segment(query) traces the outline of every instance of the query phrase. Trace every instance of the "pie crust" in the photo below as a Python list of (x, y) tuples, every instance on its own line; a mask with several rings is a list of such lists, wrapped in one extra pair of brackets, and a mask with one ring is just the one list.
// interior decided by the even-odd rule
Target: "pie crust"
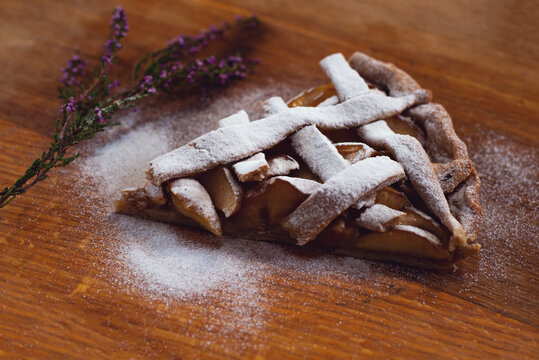
[(475, 242), (483, 217), (478, 195), (480, 180), (469, 158), (466, 146), (455, 133), (450, 116), (440, 104), (432, 103), (430, 91), (422, 89), (406, 72), (356, 51), (347, 62), (341, 54), (330, 55), (319, 63), (332, 82), (309, 90), (286, 103), (277, 96), (263, 102), (265, 117), (252, 122), (244, 110), (218, 121), (218, 128), (177, 149), (152, 160), (146, 173), (149, 183), (142, 187), (123, 190), (116, 204), (116, 212), (182, 225), (202, 227), (219, 237), (221, 233), (258, 240), (276, 241), (319, 248), (329, 252), (357, 257), (390, 261), (433, 269), (453, 268), (456, 262), (479, 251), (480, 245)]

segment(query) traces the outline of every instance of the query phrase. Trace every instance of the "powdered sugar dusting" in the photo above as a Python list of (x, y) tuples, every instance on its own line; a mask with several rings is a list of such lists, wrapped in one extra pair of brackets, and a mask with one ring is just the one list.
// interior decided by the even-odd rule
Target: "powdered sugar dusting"
[(482, 182), (480, 197), (485, 217), (484, 224), (480, 233), (480, 238), (485, 239), (479, 263), (480, 269), (485, 275), (494, 279), (507, 279), (517, 274), (505, 273), (511, 266), (516, 266), (522, 269), (528, 269), (533, 265), (526, 262), (525, 257), (517, 253), (518, 249), (527, 249), (530, 258), (537, 258), (537, 249), (539, 249), (539, 192), (539, 153), (538, 149), (516, 141), (505, 135), (479, 127), (480, 138), (468, 138), (469, 150), (475, 167), (478, 172)]
[(363, 160), (346, 168), (325, 182), (292, 212), (282, 223), (282, 227), (288, 231), (292, 238), (297, 239), (298, 244), (302, 245), (313, 239), (334, 219), (364, 196), (388, 186), (404, 177), (404, 171), (400, 164), (385, 156), (379, 156)]
[(376, 231), (382, 232), (387, 231), (386, 225), (401, 216), (406, 214), (404, 212), (391, 208), (382, 204), (373, 204), (365, 209), (365, 210), (360, 216), (358, 220), (356, 221), (359, 226)]
[(446, 198), (436, 175), (427, 154), (418, 140), (410, 136), (397, 134), (390, 129), (385, 121), (381, 120), (364, 126), (358, 129), (359, 136), (368, 143), (375, 146), (383, 146), (392, 152), (394, 156), (404, 168), (408, 177), (414, 188), (430, 209), (441, 221), (445, 225), (452, 231), (454, 237), (461, 239), (465, 238), (465, 234), (461, 224), (452, 215)]
[(270, 185), (277, 181), (285, 181), (295, 188), (300, 192), (304, 194), (310, 194), (320, 187), (320, 183), (319, 182), (308, 179), (301, 178), (297, 177), (281, 176), (276, 176), (269, 179), (265, 182), (266, 185)]
[(344, 57), (341, 53), (337, 53), (328, 56), (320, 61), (320, 65), (324, 70), (334, 85), (340, 100), (345, 101), (368, 91), (369, 90), (368, 86), (361, 76), (353, 69), (350, 66)]
[[(139, 282), (136, 286), (156, 294), (164, 292), (181, 299), (187, 299), (190, 295), (204, 293), (221, 286), (229, 288), (246, 276), (246, 272), (251, 270), (252, 264), (246, 263), (245, 259), (235, 257), (234, 253), (223, 249), (216, 251), (210, 248), (198, 247), (191, 243), (181, 244), (178, 241), (179, 234), (169, 225), (143, 220), (137, 220), (136, 226), (130, 217), (118, 217), (117, 224), (125, 235), (130, 237), (130, 241), (126, 243), (126, 247), (119, 253), (119, 257), (132, 272), (137, 275)], [(182, 237), (195, 237), (186, 232)]]
[(219, 119), (218, 126), (220, 127), (224, 127), (236, 125), (249, 123), (250, 122), (248, 114), (244, 110), (240, 110), (240, 111), (220, 120)]
[[(480, 201), (484, 211), (484, 222), (476, 240), (483, 246), (478, 256), (460, 265), (462, 269), (453, 275), (428, 274), (420, 278), (420, 282), (428, 285), (457, 291), (461, 296), (485, 303), (485, 296), (498, 304), (506, 304), (498, 311), (507, 312), (518, 307), (520, 313), (528, 313), (532, 318), (537, 312), (535, 290), (533, 286), (522, 287), (518, 284), (533, 283), (536, 269), (534, 262), (538, 255), (539, 243), (539, 171), (539, 152), (537, 148), (481, 125), (474, 125), (475, 129), (469, 132), (461, 131), (466, 142), (475, 168), (481, 179)], [(512, 314), (521, 320), (528, 321), (517, 314)]]
[(263, 106), (266, 117), (271, 115), (287, 109), (288, 109), (288, 107), (284, 100), (279, 96), (275, 96), (270, 98), (263, 102)]
[(299, 165), (295, 159), (288, 155), (278, 155), (270, 157), (268, 160), (269, 168), (268, 176), (272, 176), (285, 175), (289, 174), (291, 171), (299, 169)]
[(316, 106), (319, 107), (324, 107), (331, 106), (335, 105), (339, 103), (339, 99), (337, 95), (335, 95), (326, 99)]
[(313, 173), (319, 177), (322, 181), (326, 181), (350, 165), (339, 153), (336, 148), (325, 135), (323, 135), (313, 124), (300, 130), (291, 136), (291, 143), (294, 150), (302, 159)]
[[(170, 147), (172, 142), (165, 126), (156, 128), (152, 123), (142, 125), (135, 131), (129, 133), (121, 137), (114, 142), (97, 149), (93, 157), (84, 163), (83, 168), (85, 174), (89, 174), (94, 178), (100, 178), (99, 185), (99, 193), (111, 196), (116, 196), (119, 190), (128, 187), (137, 187), (146, 183), (144, 172), (150, 160), (160, 154), (167, 151)], [(128, 126), (132, 124), (135, 117), (131, 115), (122, 122)], [(124, 176), (108, 176), (118, 171), (122, 171)]]
[[(229, 238), (219, 239), (203, 231), (149, 221), (127, 216), (112, 214), (112, 203), (121, 188), (144, 185), (144, 170), (149, 160), (157, 154), (168, 151), (217, 126), (217, 120), (250, 104), (259, 111), (260, 101), (277, 91), (288, 97), (297, 90), (278, 89), (274, 86), (233, 97), (229, 94), (226, 99), (210, 105), (204, 111), (182, 110), (142, 124), (140, 117), (148, 113), (143, 110), (119, 119), (129, 131), (118, 128), (104, 134), (103, 145), (94, 150), (87, 148), (84, 152), (93, 154), (78, 164), (84, 176), (79, 178), (76, 187), (95, 223), (94, 233), (103, 240), (102, 246), (107, 249), (109, 267), (103, 270), (103, 277), (115, 283), (120, 291), (127, 291), (172, 305), (177, 301), (197, 305), (208, 319), (208, 329), (219, 324), (220, 331), (245, 332), (264, 327), (267, 304), (271, 304), (272, 296), (267, 294), (266, 278), (286, 272), (286, 279), (297, 277), (306, 281), (318, 278), (330, 283), (352, 277), (359, 279), (370, 274), (370, 263), (356, 259), (316, 254), (298, 256), (288, 247), (276, 244)], [(219, 304), (218, 308), (205, 308), (208, 303)]]
[[(260, 102), (276, 94), (288, 99), (304, 87), (291, 88), (272, 83), (246, 91), (228, 91), (222, 98), (192, 107), (175, 107), (170, 111), (161, 109), (155, 117), (151, 108), (117, 118), (124, 125), (108, 130), (80, 152), (84, 155), (75, 164), (83, 176), (76, 178), (75, 190), (81, 198), (79, 211), (91, 214), (87, 221), (91, 222), (95, 237), (94, 251), (102, 251), (108, 265), (102, 269), (102, 277), (119, 285), (112, 291), (131, 292), (136, 296), (165, 304), (172, 313), (178, 301), (199, 308), (206, 320), (205, 325), (210, 335), (226, 332), (237, 334), (250, 334), (267, 326), (268, 314), (276, 296), (287, 296), (286, 292), (268, 288), (267, 278), (278, 277), (283, 286), (295, 281), (316, 285), (321, 297), (325, 296), (324, 286), (340, 285), (339, 281), (347, 280), (346, 286), (334, 286), (327, 292), (332, 298), (364, 296), (364, 291), (374, 287), (374, 296), (383, 296), (398, 278), (459, 292), (463, 298), (478, 298), (485, 303), (485, 294), (493, 288), (505, 287), (504, 301), (522, 304), (526, 298), (530, 314), (534, 311), (531, 300), (536, 294), (526, 293), (515, 284), (528, 274), (531, 263), (525, 259), (536, 257), (538, 245), (537, 213), (532, 210), (538, 208), (537, 165), (537, 150), (491, 131), (479, 129), (480, 136), (468, 139), (471, 156), (482, 180), (481, 200), (485, 210), (485, 224), (478, 240), (484, 247), (476, 259), (468, 259), (462, 266), (465, 270), (452, 274), (442, 274), (376, 264), (356, 259), (316, 254), (299, 256), (294, 248), (274, 244), (227, 238), (221, 240), (201, 231), (112, 214), (112, 201), (122, 187), (143, 185), (143, 175), (149, 159), (178, 147), (217, 126), (217, 120), (245, 108), (255, 120), (261, 112)], [(519, 252), (523, 247), (532, 255), (525, 257)], [(214, 342), (223, 337), (213, 336), (205, 340)], [(188, 326), (184, 336), (192, 336)], [(201, 336), (200, 331), (192, 330), (193, 335)], [(186, 319), (197, 315), (184, 313)], [(219, 304), (214, 309), (206, 304)]]
[(206, 189), (197, 180), (189, 178), (174, 179), (168, 186), (171, 196), (172, 202), (177, 210), (188, 216), (191, 215), (198, 223), (209, 231), (219, 236), (222, 235), (220, 221), (213, 203)]
[(416, 93), (399, 98), (389, 97), (378, 91), (370, 91), (338, 105), (318, 108), (306, 107), (290, 108), (265, 118), (242, 125), (227, 126), (207, 133), (193, 140), (186, 145), (152, 160), (147, 172), (147, 176), (154, 184), (158, 185), (173, 178), (189, 176), (205, 171), (222, 164), (227, 164), (244, 158), (274, 146), (292, 133), (308, 125), (316, 125), (321, 128), (332, 129), (339, 129), (356, 127), (383, 118), (399, 114), (408, 107), (422, 103), (429, 100), (428, 93), (420, 91)]
[(243, 182), (260, 180), (265, 178), (270, 168), (270, 166), (267, 161), (264, 153), (258, 153), (246, 159), (239, 162), (235, 163), (232, 167), (237, 176), (239, 180)]

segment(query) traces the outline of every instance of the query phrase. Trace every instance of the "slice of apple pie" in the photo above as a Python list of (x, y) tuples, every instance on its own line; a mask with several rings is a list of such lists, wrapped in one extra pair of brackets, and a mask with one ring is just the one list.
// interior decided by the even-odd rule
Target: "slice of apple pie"
[(151, 161), (146, 174), (149, 181), (144, 187), (124, 189), (116, 205), (117, 212), (183, 225), (201, 227), (218, 236), (226, 234), (242, 237), (318, 247), (330, 252), (365, 258), (387, 260), (428, 268), (449, 268), (461, 259), (478, 252), (481, 246), (475, 242), (482, 218), (482, 211), (478, 199), (480, 181), (469, 159), (466, 146), (455, 134), (450, 117), (441, 105), (430, 102), (430, 92), (421, 88), (410, 76), (393, 65), (378, 61), (362, 53), (354, 53), (348, 63), (341, 53), (328, 56), (319, 63), (332, 82), (307, 91), (286, 103), (277, 96), (263, 102), (265, 117), (252, 122), (244, 110), (219, 121), (217, 129)]

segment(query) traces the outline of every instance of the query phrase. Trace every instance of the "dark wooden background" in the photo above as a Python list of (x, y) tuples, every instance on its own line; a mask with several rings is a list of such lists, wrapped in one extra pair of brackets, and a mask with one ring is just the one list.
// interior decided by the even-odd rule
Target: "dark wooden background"
[[(38, 359), (139, 358), (395, 358), (412, 359), (435, 358), (538, 358), (538, 313), (537, 204), (535, 185), (517, 190), (528, 205), (508, 202), (504, 209), (528, 230), (524, 233), (509, 222), (504, 233), (484, 230), (478, 240), (485, 245), (480, 257), (467, 260), (455, 274), (441, 274), (374, 264), (372, 269), (379, 274), (373, 280), (353, 279), (341, 284), (348, 293), (319, 278), (313, 292), (311, 283), (276, 277), (267, 280), (267, 294), (275, 295), (263, 330), (231, 334), (204, 326), (213, 321), (192, 303), (172, 302), (164, 311), (161, 303), (126, 293), (96, 275), (103, 265), (100, 250), (73, 210), (77, 206), (64, 188), (69, 186), (57, 170), (50, 178), (0, 212), (0, 358), (34, 358)], [(119, 65), (128, 69), (141, 54), (161, 47), (165, 41), (180, 33), (194, 34), (211, 24), (256, 12), (264, 23), (258, 38), (247, 47), (263, 62), (246, 82), (304, 84), (306, 88), (326, 81), (317, 64), (320, 58), (337, 51), (348, 55), (356, 49), (397, 64), (434, 93), (435, 100), (443, 104), (453, 116), (455, 127), (475, 150), (489, 133), (501, 142), (510, 141), (519, 149), (527, 149), (535, 156), (539, 141), (539, 28), (539, 4), (535, 1), (397, 1), (226, 1), (119, 1), (127, 12), (131, 27)], [(108, 31), (107, 25), (113, 4), (106, 1), (0, 0), (0, 186), (9, 185), (49, 142), (59, 105), (56, 95), (59, 71), (78, 44), (84, 57), (96, 60)], [(495, 188), (496, 174), (483, 173), (483, 197)], [(505, 267), (481, 266), (486, 257), (505, 257)], [(506, 157), (520, 157), (518, 151)]]

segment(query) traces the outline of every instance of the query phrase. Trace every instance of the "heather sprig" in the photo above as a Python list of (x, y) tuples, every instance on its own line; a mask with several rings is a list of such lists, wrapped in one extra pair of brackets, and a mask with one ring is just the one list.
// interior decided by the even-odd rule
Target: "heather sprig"
[(231, 55), (224, 58), (218, 58), (211, 56), (201, 59), (192, 60), (186, 63), (181, 63), (177, 61), (172, 62), (160, 67), (160, 72), (154, 71), (147, 75), (145, 75), (140, 83), (139, 87), (153, 94), (158, 89), (170, 92), (180, 92), (185, 93), (198, 90), (203, 91), (211, 87), (222, 86), (235, 79), (241, 79), (245, 77), (249, 69), (249, 65), (257, 63), (255, 60), (244, 60), (240, 55)]
[[(202, 30), (199, 35), (193, 36), (181, 35), (169, 41), (167, 47), (146, 55), (137, 62), (133, 70), (133, 79), (136, 81), (144, 76), (160, 73), (164, 68), (170, 65), (179, 64), (179, 62), (198, 53), (213, 40), (222, 38), (226, 32), (230, 31), (236, 28), (252, 28), (258, 25), (260, 21), (256, 15), (246, 18), (238, 15), (235, 22), (232, 25), (226, 22), (222, 23), (221, 28), (215, 25), (211, 25), (208, 30)], [(147, 66), (142, 70), (143, 65)]]
[(227, 85), (232, 79), (241, 79), (246, 76), (250, 67), (258, 61), (244, 59), (239, 53), (230, 54), (223, 57), (209, 56), (199, 59), (193, 57), (212, 40), (221, 38), (228, 31), (236, 27), (254, 27), (260, 22), (255, 16), (247, 18), (238, 17), (233, 25), (225, 23), (220, 27), (213, 26), (192, 37), (182, 35), (169, 42), (166, 47), (143, 57), (136, 64), (133, 70), (134, 85), (131, 89), (118, 91), (119, 81), (110, 77), (109, 72), (113, 64), (117, 62), (118, 52), (123, 47), (122, 40), (127, 34), (129, 27), (125, 11), (120, 7), (115, 7), (110, 22), (110, 37), (104, 45), (100, 65), (87, 75), (87, 62), (81, 58), (78, 50), (62, 70), (61, 85), (58, 89), (59, 97), (64, 101), (56, 121), (56, 131), (48, 149), (30, 165), (24, 174), (11, 186), (0, 191), (0, 208), (5, 206), (38, 182), (46, 179), (50, 170), (56, 167), (64, 167), (76, 159), (80, 154), (68, 155), (68, 151), (75, 145), (91, 138), (108, 127), (117, 124), (110, 120), (118, 110), (132, 107), (139, 101), (163, 91), (184, 94), (196, 91), (204, 91), (212, 87)]
[(125, 37), (129, 29), (127, 18), (125, 12), (121, 7), (117, 7), (114, 12), (112, 17), (110, 21), (110, 26), (112, 30), (112, 38), (108, 40), (105, 44), (104, 49), (104, 53), (102, 57), (102, 62), (105, 67), (111, 64), (114, 58), (117, 51), (122, 48), (121, 39)]

